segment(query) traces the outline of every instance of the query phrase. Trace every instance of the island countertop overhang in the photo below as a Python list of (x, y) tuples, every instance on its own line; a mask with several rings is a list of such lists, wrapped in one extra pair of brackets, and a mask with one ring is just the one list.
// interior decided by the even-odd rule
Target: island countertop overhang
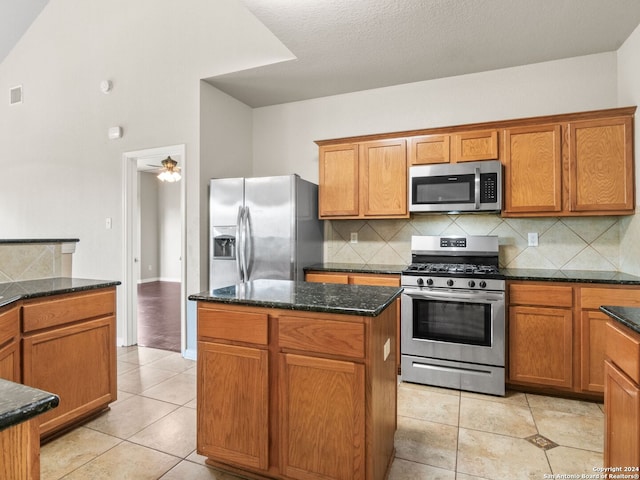
[(189, 300), (259, 307), (304, 311), (310, 311), (376, 317), (399, 297), (403, 290), (399, 287), (393, 287), (302, 282), (298, 282), (286, 280), (271, 280), (261, 279), (217, 289), (200, 292), (189, 296)]

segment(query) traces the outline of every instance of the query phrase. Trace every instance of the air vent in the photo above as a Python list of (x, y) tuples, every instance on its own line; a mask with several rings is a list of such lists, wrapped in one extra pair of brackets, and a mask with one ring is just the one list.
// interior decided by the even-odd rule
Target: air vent
[(22, 89), (22, 85), (20, 85), (10, 89), (10, 105), (13, 105), (22, 103), (23, 99)]

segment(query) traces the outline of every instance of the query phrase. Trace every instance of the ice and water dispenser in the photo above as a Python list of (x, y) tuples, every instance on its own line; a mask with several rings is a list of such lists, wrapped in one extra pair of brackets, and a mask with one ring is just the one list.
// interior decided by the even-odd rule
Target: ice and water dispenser
[(213, 259), (227, 259), (232, 260), (236, 258), (236, 226), (230, 226), (228, 227), (214, 227), (213, 232)]

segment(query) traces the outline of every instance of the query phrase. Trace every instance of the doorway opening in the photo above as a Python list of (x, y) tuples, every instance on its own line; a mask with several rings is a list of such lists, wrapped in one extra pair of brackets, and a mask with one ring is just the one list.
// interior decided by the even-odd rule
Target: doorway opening
[[(123, 158), (125, 169), (124, 214), (125, 224), (124, 233), (125, 288), (124, 319), (118, 324), (120, 345), (140, 345), (185, 353), (186, 347), (186, 303), (185, 234), (185, 145), (177, 145), (124, 153)], [(177, 161), (182, 170), (183, 179), (175, 183), (161, 182), (157, 177), (163, 160), (169, 156)]]

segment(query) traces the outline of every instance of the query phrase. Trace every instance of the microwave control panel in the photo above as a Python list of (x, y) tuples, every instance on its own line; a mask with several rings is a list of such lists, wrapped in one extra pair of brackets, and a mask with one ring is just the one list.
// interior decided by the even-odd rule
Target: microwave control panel
[(498, 201), (497, 196), (498, 189), (497, 182), (497, 174), (495, 173), (480, 174), (480, 203), (494, 203)]

